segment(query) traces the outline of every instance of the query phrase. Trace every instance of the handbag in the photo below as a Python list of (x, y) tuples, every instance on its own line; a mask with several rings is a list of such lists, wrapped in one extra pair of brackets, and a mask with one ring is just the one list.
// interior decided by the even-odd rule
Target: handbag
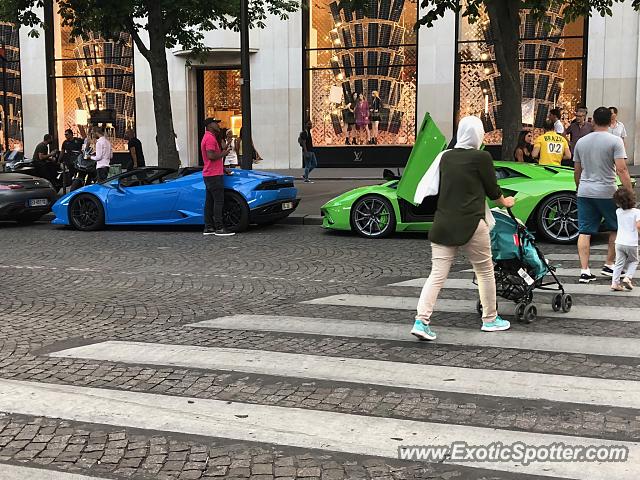
[(77, 169), (81, 171), (88, 172), (95, 171), (97, 163), (96, 161), (89, 158), (85, 158), (84, 154), (79, 154), (76, 159), (75, 165)]

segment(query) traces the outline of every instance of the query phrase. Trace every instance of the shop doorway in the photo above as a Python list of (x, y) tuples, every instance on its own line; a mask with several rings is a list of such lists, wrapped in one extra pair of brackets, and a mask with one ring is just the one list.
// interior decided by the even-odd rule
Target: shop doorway
[(241, 76), (240, 69), (236, 67), (225, 67), (227, 68), (199, 69), (196, 76), (198, 120), (198, 144), (196, 149), (200, 166), (202, 162), (200, 151), (200, 140), (204, 133), (203, 119), (210, 117), (220, 118), (222, 129), (232, 129), (234, 136), (239, 137), (242, 124), (241, 103), (241, 87), (240, 82)]

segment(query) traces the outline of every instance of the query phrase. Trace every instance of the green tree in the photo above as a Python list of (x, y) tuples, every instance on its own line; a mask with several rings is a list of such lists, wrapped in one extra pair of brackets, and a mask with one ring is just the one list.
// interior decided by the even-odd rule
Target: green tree
[[(419, 25), (431, 27), (436, 20), (444, 16), (447, 11), (453, 11), (467, 17), (471, 23), (477, 21), (484, 9), (489, 19), (497, 68), (501, 78), (502, 118), (503, 132), (502, 159), (510, 159), (517, 143), (517, 135), (522, 126), (522, 92), (519, 59), (519, 41), (520, 11), (527, 9), (541, 22), (546, 11), (556, 6), (563, 6), (564, 17), (568, 22), (597, 13), (603, 16), (612, 16), (612, 4), (625, 2), (622, 0), (447, 0), (421, 0), (421, 7), (428, 10), (419, 20)], [(640, 10), (640, 0), (632, 0), (632, 5), (636, 10)]]
[[(116, 38), (122, 32), (129, 33), (138, 49), (150, 66), (159, 159), (159, 166), (177, 167), (179, 159), (175, 144), (166, 54), (166, 50), (179, 46), (185, 50), (190, 50), (194, 59), (206, 52), (203, 32), (218, 29), (239, 29), (240, 0), (233, 1), (225, 0), (58, 0), (56, 4), (64, 25), (70, 26), (73, 36), (83, 37), (89, 32), (98, 33), (107, 39)], [(51, 28), (35, 13), (37, 9), (54, 0), (0, 0), (0, 19), (31, 28), (30, 35), (37, 36), (37, 31), (32, 27)], [(297, 0), (252, 0), (250, 4), (250, 27), (264, 28), (267, 15), (277, 15), (284, 19), (298, 8)], [(148, 35), (148, 45), (141, 35), (144, 30)]]

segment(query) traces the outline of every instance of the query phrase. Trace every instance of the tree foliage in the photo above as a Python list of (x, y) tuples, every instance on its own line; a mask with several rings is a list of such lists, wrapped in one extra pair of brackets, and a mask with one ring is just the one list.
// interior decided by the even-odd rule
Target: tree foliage
[[(180, 48), (191, 51), (192, 58), (196, 59), (209, 49), (204, 42), (206, 32), (218, 29), (230, 29), (239, 30), (240, 0), (53, 0), (0, 0), (0, 19), (31, 28), (29, 35), (38, 36), (38, 28), (51, 28), (38, 14), (47, 2), (54, 2), (54, 8), (58, 9), (64, 25), (71, 28), (71, 35), (75, 37), (86, 37), (90, 32), (99, 34), (106, 39), (118, 39), (123, 31), (130, 34), (137, 48), (149, 63), (151, 74), (159, 158), (158, 165), (174, 167), (179, 163), (175, 142), (166, 56), (166, 49)], [(296, 0), (251, 0), (249, 4), (249, 27), (265, 28), (267, 16), (274, 15), (286, 20), (288, 14), (297, 10), (298, 4)], [(148, 42), (144, 39), (143, 30), (148, 34)]]
[[(617, 3), (624, 3), (624, 0), (510, 0), (515, 3), (519, 3), (519, 9), (528, 9), (537, 19), (542, 19), (547, 11), (557, 6), (564, 6), (564, 17), (568, 22), (573, 21), (581, 17), (589, 17), (595, 13), (604, 17), (613, 15), (612, 7)], [(473, 23), (479, 18), (482, 10), (486, 5), (494, 2), (494, 0), (421, 0), (421, 8), (427, 9), (426, 13), (418, 20), (418, 24), (431, 27), (436, 20), (444, 16), (447, 11), (459, 12)], [(636, 10), (640, 9), (640, 0), (632, 0), (631, 4)]]
[[(200, 52), (204, 50), (204, 32), (219, 29), (228, 29), (239, 30), (240, 1), (216, 0), (57, 0), (57, 5), (64, 24), (71, 27), (73, 36), (82, 36), (89, 32), (99, 33), (106, 38), (117, 38), (120, 32), (127, 32), (133, 35), (150, 28), (148, 20), (151, 12), (160, 12), (158, 20), (162, 23), (151, 26), (162, 30), (166, 39), (165, 48), (173, 48), (179, 45), (186, 50)], [(37, 15), (36, 10), (43, 7), (47, 0), (0, 0), (0, 19), (24, 26), (31, 27), (30, 36), (38, 36), (35, 27), (48, 28), (43, 20)], [(250, 28), (262, 28), (266, 26), (265, 21), (270, 14), (287, 20), (288, 14), (297, 10), (300, 4), (295, 0), (251, 0), (249, 12)]]

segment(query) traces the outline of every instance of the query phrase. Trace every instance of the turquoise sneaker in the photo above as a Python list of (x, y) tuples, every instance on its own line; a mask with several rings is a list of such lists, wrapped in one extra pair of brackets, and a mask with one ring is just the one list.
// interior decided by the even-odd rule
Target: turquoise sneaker
[(487, 332), (491, 332), (508, 330), (510, 327), (510, 322), (502, 319), (499, 315), (493, 322), (487, 323), (483, 323), (481, 330)]
[(436, 334), (431, 329), (429, 325), (425, 324), (420, 320), (416, 319), (413, 327), (410, 333), (415, 336), (420, 340), (436, 340)]

